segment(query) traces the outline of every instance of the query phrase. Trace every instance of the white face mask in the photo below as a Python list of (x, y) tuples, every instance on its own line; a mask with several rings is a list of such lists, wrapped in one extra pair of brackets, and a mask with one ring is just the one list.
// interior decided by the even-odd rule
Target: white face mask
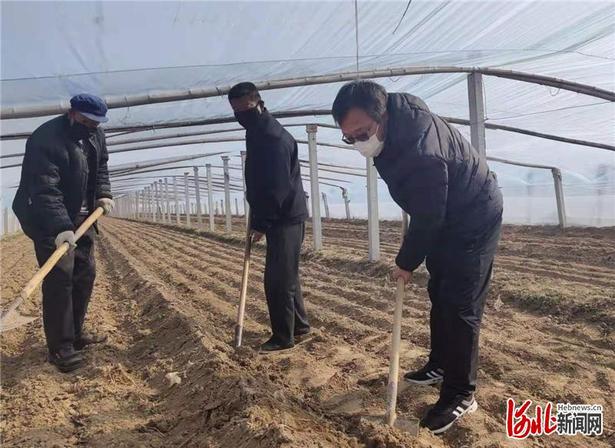
[(377, 157), (381, 152), (384, 146), (384, 142), (379, 140), (377, 136), (378, 127), (376, 131), (367, 141), (356, 141), (353, 145), (356, 150), (360, 152), (363, 156), (367, 158), (372, 157)]

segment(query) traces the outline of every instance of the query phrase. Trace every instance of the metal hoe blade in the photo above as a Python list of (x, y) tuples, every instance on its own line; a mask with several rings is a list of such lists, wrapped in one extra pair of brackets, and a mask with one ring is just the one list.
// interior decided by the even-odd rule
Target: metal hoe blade
[(2, 315), (0, 322), (0, 332), (4, 332), (10, 330), (23, 326), (34, 321), (39, 318), (36, 316), (26, 316), (22, 315), (16, 310), (9, 310), (6, 314)]

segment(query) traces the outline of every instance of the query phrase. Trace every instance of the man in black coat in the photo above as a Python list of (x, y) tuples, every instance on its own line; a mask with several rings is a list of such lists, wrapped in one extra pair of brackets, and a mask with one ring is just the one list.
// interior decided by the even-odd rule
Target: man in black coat
[(297, 143), (294, 139), (267, 110), (254, 84), (246, 82), (235, 85), (229, 92), (228, 97), (238, 122), (246, 129), (246, 147), (245, 176), (247, 200), (250, 206), (252, 238), (255, 243), (266, 235), (267, 247), (264, 283), (272, 330), (272, 337), (260, 347), (262, 351), (284, 350), (293, 347), (296, 340), (310, 332), (302, 296), (299, 275), (300, 248), (304, 237), (304, 222), (308, 215), (300, 171)]
[(405, 374), (405, 381), (417, 384), (443, 383), (438, 401), (422, 420), (422, 425), (437, 433), (445, 432), (461, 415), (475, 411), (477, 407), (474, 397), (478, 357), (479, 330), (492, 269), (493, 260), (500, 235), (503, 202), (494, 173), (490, 171), (484, 156), (478, 153), (456, 129), (430, 111), (423, 101), (409, 94), (387, 93), (383, 87), (371, 81), (356, 81), (341, 87), (333, 105), (333, 116), (342, 129), (345, 143), (352, 144), (365, 156), (373, 158), (375, 167), (387, 185), (393, 199), (412, 219), (397, 257), (393, 277), (410, 281), (412, 272), (424, 261), (430, 274), (428, 290), (432, 305), (430, 322), (431, 332), (431, 352), (424, 368)]
[(56, 265), (43, 281), (43, 321), (50, 361), (62, 372), (70, 372), (83, 365), (83, 359), (79, 351), (86, 345), (103, 342), (106, 338), (84, 333), (82, 329), (95, 278), (94, 241), (94, 229), (90, 229), (77, 242), (74, 233), (76, 229), (95, 208), (102, 207), (107, 215), (113, 207), (107, 164), (108, 156), (103, 129), (98, 127), (100, 122), (106, 122), (107, 107), (101, 99), (92, 95), (82, 94), (71, 98), (71, 111), (45, 123), (35, 130), (27, 140), (20, 182), (13, 204), (13, 209), (25, 233), (33, 240), (38, 263), (42, 266), (56, 248), (66, 242), (72, 248)]

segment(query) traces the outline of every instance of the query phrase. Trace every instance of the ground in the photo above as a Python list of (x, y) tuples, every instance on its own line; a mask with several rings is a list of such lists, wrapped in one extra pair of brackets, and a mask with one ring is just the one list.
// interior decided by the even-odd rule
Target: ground
[[(235, 219), (233, 234), (223, 234), (220, 221), (216, 235), (184, 228), (104, 218), (97, 251), (98, 274), (87, 326), (109, 335), (108, 345), (86, 350), (87, 368), (64, 376), (45, 362), (46, 350), (40, 321), (2, 334), (2, 439), (5, 447), (218, 447), (223, 448), (308, 447), (479, 447), (522, 446), (603, 448), (615, 445), (615, 338), (615, 229), (571, 229), (562, 234), (556, 228), (506, 227), (496, 261), (495, 276), (482, 328), (477, 411), (439, 438), (422, 429), (417, 436), (378, 423), (384, 413), (394, 286), (387, 273), (399, 243), (399, 223), (384, 222), (381, 230), (383, 261), (367, 263), (366, 222), (326, 221), (324, 228), (324, 251), (312, 253), (309, 229), (302, 258), (302, 275), (307, 307), (316, 336), (287, 353), (260, 355), (255, 349), (268, 335), (268, 320), (262, 288), (264, 246), (260, 242), (253, 252), (243, 349), (231, 348), (241, 276), (243, 249), (241, 220)], [(555, 436), (537, 437), (513, 443), (505, 436), (505, 399), (603, 404), (605, 433), (596, 438)], [(405, 370), (422, 366), (429, 348), (429, 302), (425, 291), (426, 272), (420, 271), (405, 298), (401, 366)], [(36, 268), (31, 244), (23, 235), (2, 240), (2, 306), (15, 297)], [(437, 388), (400, 385), (398, 411), (401, 419), (420, 417), (437, 398)], [(40, 314), (40, 297), (37, 293), (22, 308), (23, 313)], [(180, 378), (180, 384), (172, 384), (169, 378)]]

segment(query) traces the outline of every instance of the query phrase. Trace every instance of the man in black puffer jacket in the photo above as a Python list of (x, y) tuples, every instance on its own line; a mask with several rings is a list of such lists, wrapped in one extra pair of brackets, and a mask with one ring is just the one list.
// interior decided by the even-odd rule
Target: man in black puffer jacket
[(229, 92), (228, 97), (238, 122), (246, 129), (246, 147), (245, 176), (247, 200), (250, 206), (252, 239), (256, 242), (266, 234), (267, 247), (264, 283), (273, 336), (260, 347), (262, 351), (284, 350), (293, 347), (296, 341), (310, 332), (302, 296), (299, 275), (299, 261), (301, 245), (304, 237), (304, 222), (308, 216), (301, 176), (296, 141), (267, 110), (254, 84), (246, 82), (235, 85)]
[(376, 168), (389, 189), (392, 198), (412, 219), (396, 259), (395, 278), (403, 278), (406, 283), (411, 280), (411, 274), (424, 260), (430, 275), (428, 290), (432, 305), (430, 322), (431, 332), (431, 351), (425, 368), (404, 375), (406, 381), (419, 384), (443, 383), (439, 400), (422, 420), (422, 424), (437, 434), (444, 432), (462, 415), (476, 410), (475, 392), (478, 357), (479, 329), (491, 274), (493, 261), (500, 235), (503, 203), (494, 173), (489, 170), (485, 157), (479, 154), (456, 129), (430, 111), (423, 101), (409, 94), (387, 93), (383, 87), (370, 81), (356, 81), (341, 87), (333, 105), (333, 116), (342, 129), (345, 143), (352, 144), (366, 157), (372, 157)]
[(38, 262), (41, 266), (59, 246), (66, 242), (71, 246), (71, 250), (60, 260), (43, 281), (43, 320), (49, 353), (49, 361), (65, 372), (73, 371), (83, 364), (83, 359), (78, 351), (88, 344), (103, 342), (105, 338), (83, 333), (82, 328), (95, 278), (94, 244), (94, 230), (90, 229), (76, 243), (74, 231), (96, 207), (103, 207), (106, 215), (113, 207), (107, 164), (108, 156), (103, 129), (98, 127), (99, 123), (107, 121), (106, 115), (107, 107), (101, 99), (92, 95), (82, 94), (71, 98), (71, 111), (45, 123), (35, 130), (27, 141), (20, 182), (13, 204), (13, 209), (24, 231), (33, 241)]

